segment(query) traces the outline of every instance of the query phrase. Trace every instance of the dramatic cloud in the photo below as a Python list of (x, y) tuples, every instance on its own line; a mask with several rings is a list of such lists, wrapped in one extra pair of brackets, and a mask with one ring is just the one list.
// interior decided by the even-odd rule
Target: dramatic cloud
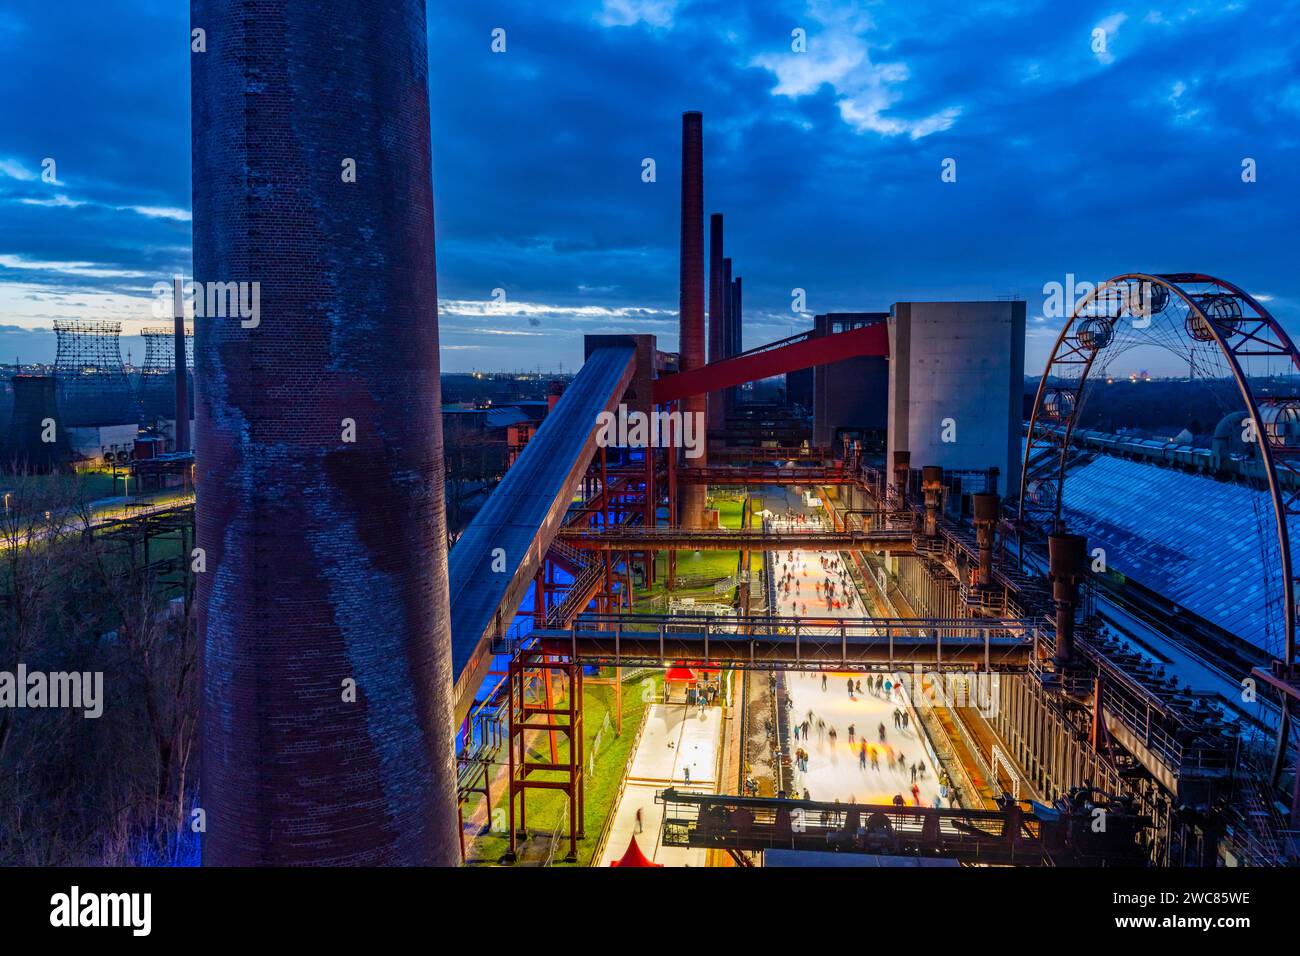
[[(484, 0), (475, 4), (430, 4), (430, 80), (440, 315), (445, 369), (578, 366), (588, 331), (650, 332), (670, 351), (676, 343), (680, 115), (690, 108), (705, 113), (706, 209), (726, 214), (727, 249), (744, 280), (746, 347), (806, 329), (811, 316), (791, 313), (792, 289), (805, 289), (809, 311), (882, 310), (903, 299), (1023, 297), (1032, 316), (1041, 313), (1044, 285), (1072, 274), (1097, 280), (1124, 271), (1207, 271), (1268, 292), (1283, 323), (1300, 333), (1300, 279), (1292, 261), (1300, 209), (1300, 83), (1300, 8), (1261, 2), (1202, 5), (1160, 0), (1132, 9), (1110, 1), (770, 0), (589, 0), (556, 6), (518, 0)], [(152, 283), (191, 273), (187, 5), (170, 0), (16, 2), (0, 15), (0, 325), (46, 329), (53, 317), (146, 317)], [(1040, 365), (1056, 331), (1051, 320), (1031, 323), (1029, 367)], [(509, 30), (508, 53), (492, 54), (490, 28)], [(1244, 158), (1256, 160), (1258, 182), (1241, 182)], [(57, 161), (57, 183), (41, 180), (44, 159)], [(943, 160), (955, 160), (956, 182), (940, 180)], [(793, 51), (794, 30), (804, 30), (806, 52)], [(1105, 54), (1093, 50), (1098, 29), (1105, 31)], [(654, 181), (642, 180), (646, 159), (654, 160)]]

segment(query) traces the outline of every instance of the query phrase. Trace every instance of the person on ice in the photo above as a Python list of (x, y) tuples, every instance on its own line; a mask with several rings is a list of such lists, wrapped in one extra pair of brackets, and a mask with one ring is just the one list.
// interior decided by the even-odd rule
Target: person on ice
[(854, 695), (854, 682), (852, 678), (847, 679), (848, 690), (848, 694), (851, 699)]
[(822, 690), (826, 692), (827, 686), (827, 676), (823, 673), (821, 678)]

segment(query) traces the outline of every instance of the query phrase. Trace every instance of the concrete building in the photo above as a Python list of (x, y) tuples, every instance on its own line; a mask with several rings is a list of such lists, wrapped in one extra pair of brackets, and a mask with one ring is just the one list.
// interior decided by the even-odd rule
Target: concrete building
[(912, 468), (935, 464), (951, 471), (982, 471), (998, 468), (998, 492), (1005, 495), (1019, 480), (1026, 310), (1024, 301), (989, 301), (985, 302), (900, 302), (893, 305), (888, 321), (890, 355), (888, 381), (888, 460), (892, 461), (894, 451), (909, 451)]
[[(882, 357), (858, 357), (812, 368), (813, 444), (817, 447), (838, 447), (842, 435), (865, 441), (864, 445), (878, 448), (886, 430), (889, 371), (888, 360)], [(818, 336), (843, 332), (886, 319), (888, 314), (881, 312), (854, 312), (816, 315), (813, 328)]]

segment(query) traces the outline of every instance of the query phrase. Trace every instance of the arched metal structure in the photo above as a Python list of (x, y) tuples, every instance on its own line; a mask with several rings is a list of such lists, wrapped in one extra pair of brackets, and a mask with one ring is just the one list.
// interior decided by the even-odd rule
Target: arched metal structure
[[(1255, 298), (1228, 281), (1197, 273), (1153, 275), (1131, 272), (1103, 282), (1078, 302), (1057, 339), (1037, 391), (1025, 449), (1020, 489), (1020, 521), (1060, 532), (1064, 530), (1063, 499), (1065, 477), (1071, 463), (1071, 439), (1085, 399), (1085, 389), (1100, 358), (1120, 344), (1164, 347), (1187, 356), (1192, 374), (1228, 371), (1235, 382), (1251, 424), (1251, 438), (1257, 445), (1273, 509), (1283, 594), (1284, 618), (1281, 663), (1289, 678), (1296, 662), (1297, 594), (1288, 520), (1300, 514), (1300, 486), (1300, 394), (1259, 394), (1241, 360), (1278, 359), (1294, 374), (1300, 374), (1300, 353), (1277, 321)], [(1279, 776), (1295, 703), (1284, 693), (1274, 777)]]

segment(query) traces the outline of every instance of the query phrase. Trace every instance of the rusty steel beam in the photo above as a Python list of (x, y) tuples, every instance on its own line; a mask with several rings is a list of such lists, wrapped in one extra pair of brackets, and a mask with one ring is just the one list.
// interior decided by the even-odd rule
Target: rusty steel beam
[(767, 350), (758, 350), (693, 369), (683, 364), (683, 370), (674, 375), (661, 377), (655, 381), (654, 400), (656, 405), (702, 395), (710, 392), (802, 369), (860, 356), (888, 357), (887, 327), (883, 321), (831, 335), (801, 338), (791, 344)]

